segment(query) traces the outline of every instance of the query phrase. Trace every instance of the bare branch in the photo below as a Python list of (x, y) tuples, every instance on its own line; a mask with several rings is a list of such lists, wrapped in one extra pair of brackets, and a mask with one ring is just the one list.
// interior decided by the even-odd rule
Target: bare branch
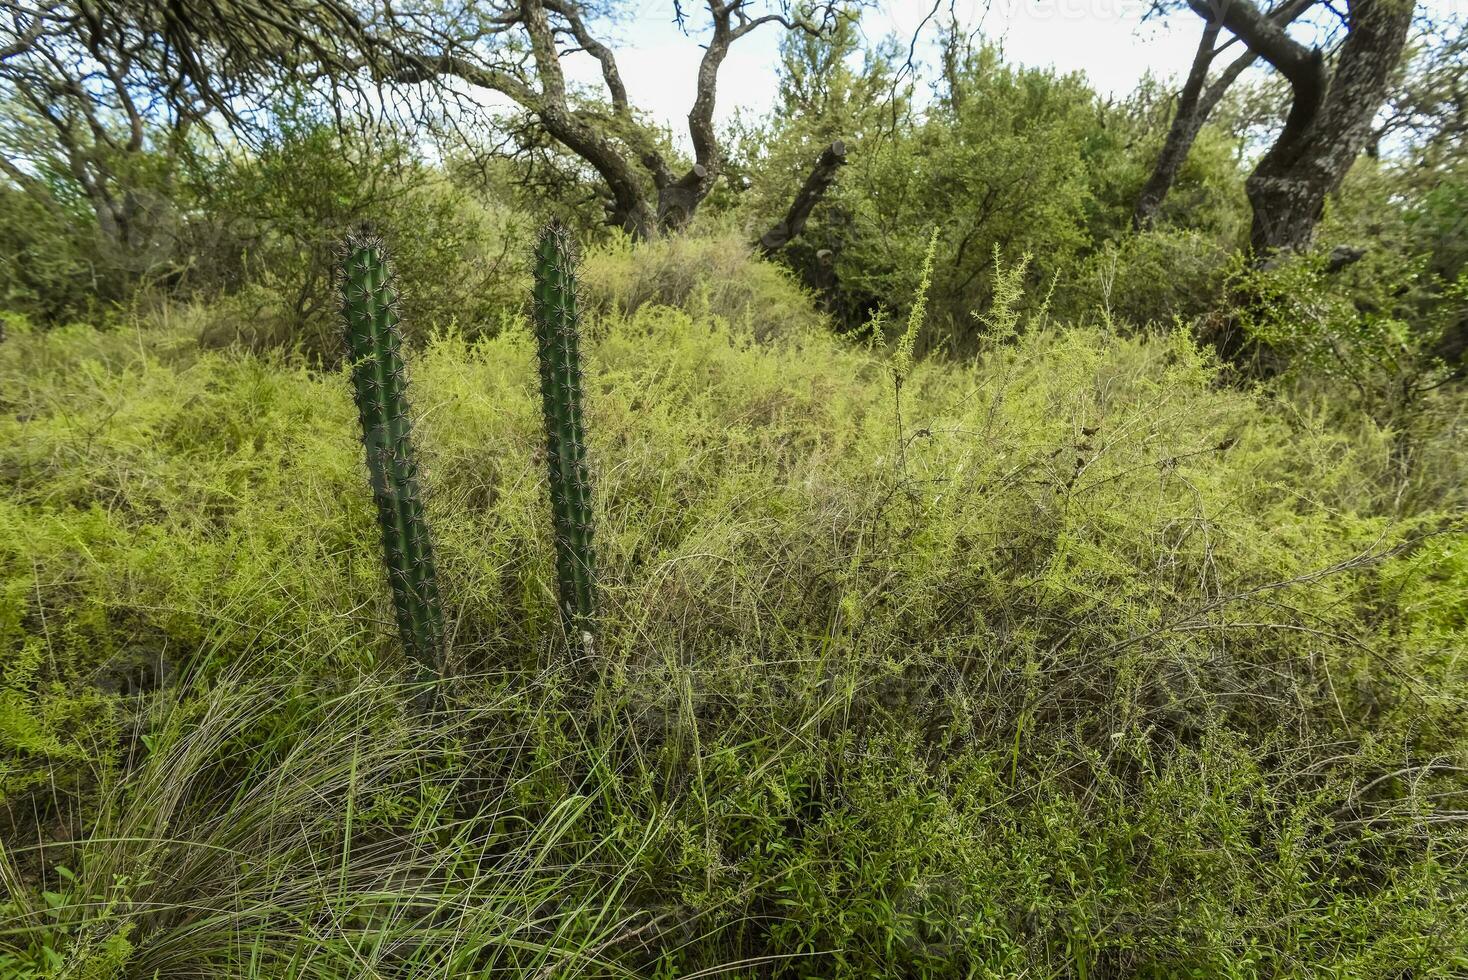
[(628, 96), (612, 51), (593, 36), (587, 28), (576, 5), (566, 0), (544, 0), (544, 6), (565, 19), (572, 34), (581, 48), (597, 60), (601, 67), (603, 78), (610, 94), (614, 109), (624, 114), (629, 111)]

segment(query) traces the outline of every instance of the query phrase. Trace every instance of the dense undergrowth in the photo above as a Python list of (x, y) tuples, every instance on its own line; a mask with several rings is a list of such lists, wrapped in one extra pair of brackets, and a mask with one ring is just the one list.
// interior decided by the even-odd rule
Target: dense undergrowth
[(1184, 331), (1138, 334), (1034, 322), (993, 332), (976, 358), (918, 364), (895, 397), (888, 356), (823, 332), (782, 280), (751, 290), (679, 288), (664, 296), (617, 272), (617, 251), (593, 260), (588, 389), (604, 611), (597, 665), (568, 658), (557, 620), (531, 336), (518, 321), (493, 337), (418, 336), (412, 354), (416, 424), (439, 560), (453, 680), (433, 713), (410, 712), (345, 375), (289, 354), (200, 347), (213, 312), (180, 307), (128, 324), (37, 329), (12, 318), (0, 343), (0, 838), (0, 975), (89, 977), (770, 976), (813, 977), (1452, 977), (1468, 972), (1468, 777), (1468, 618), (1461, 409), (1435, 392), (1444, 427), (1404, 465), (1395, 434), (1315, 393), (1241, 388)]

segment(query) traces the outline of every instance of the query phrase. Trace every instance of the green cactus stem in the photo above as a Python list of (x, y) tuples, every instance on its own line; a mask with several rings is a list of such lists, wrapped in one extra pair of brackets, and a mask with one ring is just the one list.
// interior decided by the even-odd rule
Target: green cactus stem
[(439, 673), (442, 667), (443, 622), (433, 552), (421, 497), (411, 437), (399, 319), (391, 275), (381, 241), (371, 237), (353, 236), (345, 242), (341, 270), (342, 309), (347, 344), (371, 483), (381, 527), (387, 576), (392, 590), (398, 626), (405, 649), (426, 672)]
[(535, 249), (533, 301), (533, 321), (537, 339), (555, 543), (559, 601), (563, 624), (572, 643), (587, 652), (595, 633), (596, 592), (591, 495), (582, 410), (583, 396), (573, 243), (566, 229), (554, 222), (541, 233)]

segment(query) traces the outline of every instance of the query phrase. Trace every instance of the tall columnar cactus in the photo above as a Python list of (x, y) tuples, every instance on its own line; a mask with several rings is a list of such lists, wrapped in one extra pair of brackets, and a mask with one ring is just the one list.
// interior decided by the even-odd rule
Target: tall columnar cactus
[(568, 637), (585, 652), (595, 633), (595, 583), (591, 492), (582, 417), (583, 385), (580, 357), (573, 244), (568, 231), (554, 222), (541, 232), (535, 251), (533, 319), (537, 339), (555, 541), (560, 612)]
[(443, 625), (432, 546), (423, 508), (412, 446), (396, 298), (382, 244), (376, 238), (352, 236), (344, 244), (341, 274), (342, 306), (348, 352), (370, 476), (383, 538), (385, 562), (394, 600), (397, 621), (404, 646), (426, 671), (440, 671)]

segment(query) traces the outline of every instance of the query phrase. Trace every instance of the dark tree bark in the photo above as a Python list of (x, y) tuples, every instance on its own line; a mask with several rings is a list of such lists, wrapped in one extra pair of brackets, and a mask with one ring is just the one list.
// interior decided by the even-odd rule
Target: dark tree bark
[(801, 234), (812, 211), (834, 181), (839, 170), (846, 162), (846, 148), (842, 141), (836, 140), (820, 154), (815, 165), (795, 197), (784, 219), (764, 233), (759, 240), (761, 251), (767, 256), (773, 254)]
[(1292, 104), (1281, 133), (1245, 183), (1253, 214), (1250, 243), (1260, 260), (1277, 251), (1303, 249), (1309, 245), (1329, 194), (1335, 191), (1370, 136), (1372, 119), (1384, 101), (1391, 74), (1402, 54), (1414, 11), (1412, 0), (1353, 0), (1347, 13), (1347, 34), (1330, 69), (1321, 50), (1308, 48), (1288, 36), (1281, 25), (1260, 12), (1249, 0), (1225, 0), (1216, 8), (1201, 0), (1188, 0), (1196, 13), (1205, 18), (1220, 17), (1224, 26), (1284, 76), (1291, 86)]
[(1215, 52), (1215, 44), (1222, 27), (1218, 20), (1209, 20), (1205, 26), (1187, 78), (1179, 96), (1171, 126), (1151, 175), (1141, 191), (1133, 215), (1133, 228), (1140, 229), (1149, 227), (1184, 161), (1203, 122), (1203, 115), (1199, 110), (1199, 104)]
[[(1210, 16), (1207, 20), (1192, 64), (1178, 101), (1170, 128), (1153, 170), (1139, 196), (1133, 216), (1133, 228), (1142, 229), (1151, 226), (1203, 126), (1226, 92), (1244, 71), (1258, 60), (1258, 54), (1249, 49), (1235, 59), (1209, 84), (1208, 75), (1213, 63), (1223, 49), (1215, 46), (1223, 24), (1217, 16)], [(1290, 0), (1270, 15), (1270, 19), (1283, 26), (1289, 24), (1312, 6), (1317, 0)]]

